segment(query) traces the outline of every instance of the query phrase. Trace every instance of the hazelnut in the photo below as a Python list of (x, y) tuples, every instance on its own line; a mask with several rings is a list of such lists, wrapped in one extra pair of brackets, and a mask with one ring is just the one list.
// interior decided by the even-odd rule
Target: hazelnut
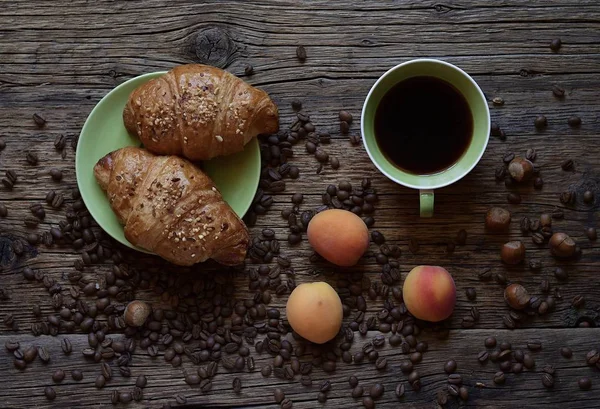
[(550, 214), (546, 213), (540, 215), (540, 224), (542, 228), (545, 227), (551, 227), (552, 223), (552, 217)]
[(509, 264), (517, 264), (523, 261), (525, 257), (525, 247), (522, 242), (517, 240), (518, 241), (511, 241), (504, 244), (501, 250), (501, 258), (504, 263)]
[(549, 241), (549, 246), (552, 254), (558, 257), (565, 258), (571, 257), (575, 254), (576, 250), (576, 243), (570, 236), (565, 233), (559, 232), (552, 235)]
[(508, 229), (510, 224), (511, 219), (511, 215), (509, 211), (503, 208), (499, 207), (493, 207), (488, 210), (485, 219), (485, 225), (488, 230), (493, 231), (504, 231)]
[(528, 160), (521, 157), (516, 157), (508, 164), (508, 170), (510, 175), (515, 181), (520, 182), (530, 179), (534, 172), (534, 167), (532, 163)]
[(151, 307), (147, 303), (138, 300), (134, 300), (127, 305), (124, 312), (124, 320), (127, 325), (135, 327), (139, 327), (143, 325), (151, 312)]
[(514, 309), (520, 310), (526, 308), (531, 298), (526, 289), (522, 285), (518, 284), (511, 284), (505, 288), (504, 296), (505, 300), (510, 307)]

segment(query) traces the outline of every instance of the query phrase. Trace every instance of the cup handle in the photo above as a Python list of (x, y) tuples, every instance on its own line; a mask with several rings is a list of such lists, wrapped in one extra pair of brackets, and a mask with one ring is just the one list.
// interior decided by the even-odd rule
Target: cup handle
[(434, 191), (431, 189), (419, 189), (420, 201), (420, 217), (429, 218), (433, 216), (434, 202)]

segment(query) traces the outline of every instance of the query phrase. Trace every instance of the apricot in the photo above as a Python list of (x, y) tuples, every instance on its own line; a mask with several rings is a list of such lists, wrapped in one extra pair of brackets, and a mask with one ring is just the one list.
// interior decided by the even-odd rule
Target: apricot
[(314, 216), (309, 223), (307, 231), (308, 241), (318, 254), (327, 260), (339, 266), (354, 266), (369, 246), (369, 238), (368, 229), (362, 219), (353, 213), (345, 210), (337, 209), (329, 209), (321, 212)]
[(337, 292), (326, 282), (303, 283), (295, 288), (288, 298), (286, 309), (286, 313), (288, 321), (294, 331), (304, 338), (314, 343), (321, 344), (333, 339), (338, 333), (341, 327), (343, 315), (342, 304)]
[(456, 290), (454, 281), (452, 277), (445, 268), (438, 266), (429, 266), (426, 265), (413, 268), (405, 279), (403, 287), (403, 297), (406, 307), (413, 316), (419, 319), (434, 322), (442, 321), (450, 316), (454, 310), (456, 299)]

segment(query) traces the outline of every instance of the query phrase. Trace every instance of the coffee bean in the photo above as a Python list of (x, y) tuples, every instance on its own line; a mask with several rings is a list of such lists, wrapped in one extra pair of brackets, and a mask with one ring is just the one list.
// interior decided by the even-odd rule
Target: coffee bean
[(597, 240), (597, 231), (595, 227), (588, 227), (585, 232), (587, 237), (590, 241), (594, 241)]
[(448, 377), (448, 381), (450, 384), (457, 385), (461, 385), (462, 383), (462, 376), (459, 374), (453, 373), (455, 374), (450, 374)]
[[(340, 121), (340, 133), (344, 135), (346, 135), (349, 133), (350, 127), (349, 123), (345, 121)], [(352, 144), (356, 144), (352, 141), (351, 139)]]
[(350, 124), (351, 123), (353, 118), (351, 114), (348, 112), (344, 110), (341, 110), (338, 115), (340, 121), (344, 121)]
[(312, 142), (308, 141), (305, 145), (305, 148), (308, 153), (313, 154), (316, 152), (317, 148), (316, 144)]
[(296, 48), (296, 55), (299, 61), (303, 62), (306, 60), (307, 56), (306, 50), (304, 46), (300, 45)]
[(575, 194), (569, 191), (565, 191), (561, 193), (559, 198), (561, 203), (565, 205), (573, 205), (575, 201)]
[(376, 383), (371, 387), (369, 391), (369, 395), (374, 399), (378, 399), (379, 398), (383, 395), (384, 391), (384, 387), (381, 383)]
[(478, 360), (480, 363), (484, 363), (488, 360), (489, 356), (489, 353), (486, 351), (481, 351), (478, 356)]
[(527, 344), (527, 348), (532, 351), (538, 351), (542, 349), (542, 345), (541, 342), (535, 341), (531, 342), (528, 342)]
[(366, 396), (364, 397), (363, 398), (362, 403), (365, 409), (373, 409), (375, 408), (375, 404), (373, 400), (370, 396)]
[(336, 170), (339, 169), (340, 165), (339, 159), (336, 157), (331, 157), (330, 160), (330, 162), (332, 169)]
[(106, 382), (106, 378), (102, 375), (98, 375), (96, 378), (95, 383), (95, 387), (99, 389), (103, 388), (105, 386)]
[(471, 301), (475, 300), (477, 295), (475, 288), (471, 287), (470, 287), (466, 289), (466, 294), (467, 298)]
[(317, 398), (318, 402), (324, 404), (327, 400), (327, 394), (323, 392), (319, 392), (317, 396)]
[(504, 154), (502, 159), (505, 164), (507, 164), (511, 162), (515, 157), (515, 154), (511, 152), (508, 152)]
[(595, 349), (589, 351), (586, 355), (586, 363), (590, 366), (596, 365), (600, 360), (600, 353)]
[(0, 217), (4, 218), (7, 217), (8, 213), (8, 209), (7, 208), (4, 204), (0, 204)]
[(501, 385), (505, 383), (505, 375), (503, 372), (499, 371), (500, 372), (496, 372), (493, 378), (493, 382), (496, 384)]
[(274, 391), (274, 398), (276, 403), (280, 403), (285, 399), (285, 395), (283, 391), (281, 389), (277, 388)]
[(583, 377), (578, 380), (578, 385), (581, 390), (586, 390), (584, 391), (590, 390), (592, 385), (591, 382), (590, 378), (586, 377)]
[(375, 365), (377, 369), (382, 370), (380, 369), (385, 369), (387, 366), (387, 359), (384, 357), (379, 357), (376, 361)]
[(523, 359), (523, 364), (527, 369), (531, 369), (535, 366), (535, 362), (533, 358), (530, 354), (524, 354)]
[(585, 297), (582, 295), (577, 295), (573, 298), (572, 302), (572, 306), (575, 308), (581, 308), (585, 303)]
[(589, 204), (593, 203), (594, 199), (594, 193), (588, 190), (584, 192), (583, 197), (583, 202), (587, 204)]
[(454, 396), (455, 397), (459, 395), (459, 387), (455, 386), (457, 385), (450, 384), (448, 385), (447, 386), (447, 390), (450, 396)]
[(554, 378), (551, 374), (545, 373), (542, 376), (542, 382), (543, 386), (549, 389), (553, 388), (554, 386)]
[(565, 89), (557, 85), (553, 85), (552, 90), (553, 95), (558, 98), (563, 98), (565, 94)]
[(351, 396), (356, 399), (362, 397), (364, 393), (364, 390), (362, 386), (358, 385), (356, 386), (355, 386), (351, 392)]
[(65, 373), (62, 369), (58, 369), (54, 371), (52, 375), (52, 379), (55, 383), (59, 383), (63, 381), (65, 377)]
[(81, 381), (83, 378), (83, 373), (82, 371), (78, 369), (75, 369), (71, 371), (71, 373), (72, 379), (76, 381)]
[[(534, 124), (537, 129), (542, 129), (546, 127), (547, 125), (547, 119), (544, 115), (540, 115), (536, 117), (534, 121)], [(530, 160), (532, 159), (526, 158)]]
[(320, 149), (317, 149), (315, 155), (315, 157), (318, 161), (323, 163), (328, 161), (329, 157), (329, 155), (324, 151)]
[(63, 176), (63, 174), (62, 170), (61, 170), (54, 168), (49, 171), (49, 174), (53, 180), (58, 182), (62, 180)]
[(247, 64), (244, 69), (244, 73), (246, 76), (250, 76), (254, 73), (254, 69), (252, 65), (251, 64)]
[(560, 350), (560, 353), (564, 358), (569, 359), (573, 356), (572, 350), (570, 348), (566, 347), (562, 347)]
[(66, 143), (66, 139), (64, 135), (62, 134), (58, 134), (55, 138), (54, 142), (54, 146), (56, 150), (61, 151), (65, 148)]
[(26, 155), (26, 160), (29, 165), (35, 166), (37, 165), (39, 160), (38, 157), (37, 153), (30, 151), (28, 151)]
[(557, 39), (553, 39), (550, 44), (550, 49), (555, 52), (558, 52), (561, 47), (562, 43), (560, 38), (555, 38)]
[(46, 388), (45, 386), (44, 393), (45, 397), (49, 400), (52, 401), (56, 398), (56, 393), (54, 389), (52, 387), (48, 386)]
[(201, 380), (199, 375), (195, 374), (191, 373), (193, 374), (188, 374), (188, 375), (184, 377), (184, 381), (189, 385), (195, 385), (199, 384)]
[(567, 159), (561, 163), (561, 168), (566, 171), (571, 170), (574, 168), (574, 161), (571, 159)]
[(40, 359), (43, 363), (47, 363), (51, 360), (51, 356), (49, 351), (47, 347), (39, 347), (37, 348), (38, 352), (38, 355)]
[(405, 392), (405, 386), (403, 383), (399, 383), (396, 387), (395, 390), (395, 394), (398, 399), (402, 398), (404, 396)]
[(499, 106), (500, 106), (504, 105), (504, 101), (502, 97), (494, 97), (492, 100), (493, 104)]
[[(457, 368), (457, 364), (455, 360), (450, 360), (446, 362), (444, 366), (444, 372), (448, 373), (446, 374), (451, 374), (455, 372)], [(412, 366), (411, 369), (412, 371)]]
[(574, 115), (574, 116), (569, 117), (567, 121), (569, 126), (575, 128), (580, 126), (582, 122), (580, 117)]

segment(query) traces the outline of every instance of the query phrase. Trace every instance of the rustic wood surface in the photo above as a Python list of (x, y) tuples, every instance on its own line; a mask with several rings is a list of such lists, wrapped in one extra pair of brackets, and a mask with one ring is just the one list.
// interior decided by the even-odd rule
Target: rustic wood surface
[[(0, 1), (0, 116), (0, 140), (7, 145), (0, 153), (0, 179), (6, 170), (16, 170), (19, 179), (11, 191), (0, 186), (0, 203), (7, 207), (9, 216), (0, 219), (0, 290), (11, 299), (0, 299), (0, 319), (11, 314), (21, 329), (15, 332), (0, 322), (0, 346), (10, 339), (50, 349), (52, 361), (44, 366), (38, 359), (23, 371), (14, 368), (10, 352), (0, 350), (0, 407), (111, 407), (110, 391), (131, 389), (139, 373), (149, 376), (142, 401), (127, 406), (159, 408), (168, 403), (177, 408), (176, 395), (187, 397), (186, 407), (275, 408), (273, 388), (282, 388), (297, 408), (317, 408), (318, 384), (327, 377), (333, 383), (325, 407), (363, 407), (360, 401), (351, 398), (347, 378), (355, 374), (363, 385), (384, 384), (385, 392), (376, 407), (436, 407), (436, 393), (446, 388), (445, 360), (455, 358), (471, 397), (465, 403), (452, 398), (447, 407), (538, 407), (599, 408), (600, 371), (586, 366), (585, 353), (600, 346), (599, 328), (576, 328), (582, 320), (594, 327), (600, 324), (600, 244), (585, 237), (585, 228), (598, 225), (600, 202), (600, 6), (596, 0), (493, 1), (475, 0), (437, 2), (427, 1), (175, 1), (16, 1)], [(139, 348), (133, 354), (131, 379), (118, 375), (101, 391), (93, 386), (100, 365), (84, 360), (80, 351), (87, 346), (87, 336), (79, 331), (54, 337), (31, 335), (30, 326), (43, 320), (32, 315), (32, 306), (39, 303), (44, 317), (54, 312), (44, 285), (24, 280), (22, 270), (27, 266), (42, 271), (62, 284), (65, 295), (70, 284), (66, 277), (82, 254), (65, 245), (28, 247), (20, 258), (12, 254), (11, 243), (32, 231), (23, 225), (31, 204), (43, 203), (49, 189), (67, 193), (76, 185), (72, 140), (76, 138), (90, 110), (113, 87), (134, 76), (192, 62), (215, 64), (268, 91), (280, 108), (282, 128), (288, 128), (295, 118), (289, 102), (299, 98), (319, 131), (330, 131), (334, 140), (323, 148), (341, 160), (337, 172), (328, 165), (317, 175), (317, 161), (298, 144), (290, 161), (301, 169), (301, 178), (287, 181), (286, 192), (273, 194), (274, 204), (251, 231), (255, 237), (265, 227), (274, 229), (296, 272), (296, 283), (314, 280), (309, 270), (332, 271), (331, 265), (310, 263), (311, 250), (305, 238), (299, 246), (287, 246), (288, 229), (279, 211), (290, 206), (291, 193), (302, 192), (306, 196), (301, 210), (317, 208), (327, 185), (346, 179), (356, 185), (369, 176), (379, 195), (373, 228), (382, 232), (390, 244), (399, 244), (402, 277), (418, 264), (444, 265), (454, 276), (458, 291), (456, 312), (445, 325), (451, 330), (447, 340), (437, 340), (429, 330), (418, 336), (430, 346), (418, 368), (423, 388), (413, 393), (398, 365), (407, 358), (386, 343), (379, 355), (388, 357), (388, 369), (378, 372), (372, 363), (346, 364), (339, 362), (333, 375), (314, 369), (312, 386), (260, 375), (260, 368), (271, 361), (270, 355), (253, 353), (257, 370), (238, 374), (220, 368), (209, 394), (183, 383), (183, 372), (196, 369), (187, 359), (177, 368)], [(473, 76), (488, 97), (492, 118), (506, 132), (506, 141), (491, 137), (487, 151), (476, 169), (456, 184), (436, 191), (435, 218), (419, 219), (417, 192), (392, 183), (375, 170), (362, 146), (354, 147), (339, 131), (337, 112), (344, 108), (354, 115), (351, 134), (358, 135), (361, 105), (370, 87), (381, 74), (396, 64), (418, 57), (434, 57), (456, 64)], [(539, 282), (546, 277), (558, 293), (556, 309), (547, 315), (527, 318), (513, 331), (506, 330), (501, 319), (507, 312), (501, 284), (477, 278), (486, 268), (521, 283), (540, 296)], [(554, 229), (569, 233), (583, 250), (578, 262), (556, 262), (545, 246), (536, 246), (518, 230), (521, 216), (533, 218), (558, 208), (565, 210), (564, 220), (554, 220)], [(533, 353), (537, 367), (521, 374), (508, 374), (505, 386), (492, 383), (498, 364), (476, 362), (485, 338), (492, 335), (525, 350), (528, 341), (541, 341), (543, 350)], [(507, 205), (507, 188), (493, 176), (507, 151), (522, 155), (531, 147), (538, 151), (536, 163), (545, 182), (541, 191), (529, 185), (515, 189), (524, 196), (521, 205)], [(499, 246), (510, 238), (525, 240), (527, 259), (541, 261), (541, 270), (531, 270), (527, 264), (507, 269), (499, 260)], [(486, 234), (482, 225), (485, 212), (492, 205), (502, 205), (514, 213), (509, 235)], [(371, 245), (370, 251), (353, 271), (362, 271), (373, 281), (379, 280), (380, 267), (374, 262), (377, 246)], [(54, 386), (58, 397), (51, 403), (44, 398), (44, 387), (52, 384), (51, 373), (59, 367), (68, 372), (66, 380)], [(64, 218), (65, 208), (56, 211), (45, 205), (46, 217), (38, 229), (45, 232)], [(544, 388), (540, 379), (544, 365), (556, 367), (556, 386), (552, 391)], [(235, 275), (236, 298), (251, 298), (246, 274)], [(474, 329), (461, 329), (461, 322), (475, 304), (482, 314)], [(461, 228), (468, 232), (467, 243), (448, 255), (445, 250)], [(85, 269), (86, 280), (97, 281), (112, 267), (108, 263)], [(559, 202), (559, 194), (568, 188), (578, 193), (575, 205), (566, 207)], [(159, 306), (164, 301), (150, 289), (136, 291), (136, 296)], [(157, 263), (153, 257), (128, 254), (140, 270)], [(63, 133), (68, 139), (65, 158), (53, 148), (54, 139)], [(558, 264), (569, 272), (569, 281), (559, 283), (552, 274)], [(548, 128), (537, 132), (532, 123), (539, 113), (548, 117)], [(60, 351), (60, 339), (69, 336), (74, 350), (68, 357)], [(383, 306), (381, 298), (368, 302), (367, 316), (374, 316)], [(580, 391), (576, 381), (584, 375), (592, 379), (592, 391)], [(46, 172), (53, 167), (64, 170), (62, 183), (53, 182)], [(351, 351), (357, 351), (375, 332), (361, 338), (357, 331)], [(38, 153), (40, 165), (32, 166), (24, 160), (27, 151)], [(408, 393), (398, 401), (392, 390), (403, 381)], [(235, 395), (230, 386), (235, 375), (242, 379), (242, 392)], [(305, 45), (308, 57), (302, 64), (296, 57), (296, 46)], [(592, 190), (597, 197), (593, 204), (582, 203), (582, 192)], [(576, 310), (570, 303), (576, 295), (585, 295), (585, 306)], [(84, 371), (84, 380), (75, 383), (69, 376), (75, 367)], [(567, 118), (578, 114), (583, 122), (579, 128), (568, 127)], [(274, 297), (270, 305), (284, 311), (286, 296)], [(558, 352), (563, 345), (573, 348), (573, 359), (564, 359)], [(563, 44), (559, 52), (550, 51), (550, 40), (561, 37)], [(48, 121), (40, 130), (31, 119), (36, 112)], [(563, 171), (559, 165), (566, 159), (574, 159), (574, 171)], [(477, 300), (468, 301), (464, 292), (469, 286), (477, 289)], [(553, 84), (567, 90), (563, 99), (552, 96)], [(415, 255), (408, 248), (409, 239), (417, 239), (421, 247)], [(243, 74), (247, 63), (255, 67), (253, 76)], [(493, 97), (503, 97), (504, 106), (492, 105)], [(339, 275), (320, 276), (334, 284)]]

